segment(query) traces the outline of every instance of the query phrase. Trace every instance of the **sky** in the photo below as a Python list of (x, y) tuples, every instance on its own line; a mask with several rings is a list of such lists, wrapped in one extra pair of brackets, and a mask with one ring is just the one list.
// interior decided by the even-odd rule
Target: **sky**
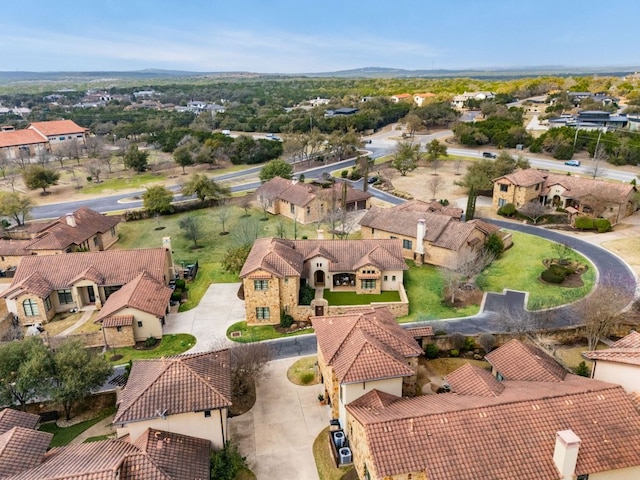
[(606, 3), (593, 0), (384, 0), (325, 0), (321, 1), (287, 0), (2, 0), (0, 11), (0, 71), (124, 71), (151, 68), (205, 72), (246, 71), (262, 73), (300, 73), (327, 72), (367, 67), (382, 67), (408, 69), (480, 69), (546, 66), (588, 67), (626, 67), (640, 65), (637, 31), (640, 14), (640, 0), (624, 0)]

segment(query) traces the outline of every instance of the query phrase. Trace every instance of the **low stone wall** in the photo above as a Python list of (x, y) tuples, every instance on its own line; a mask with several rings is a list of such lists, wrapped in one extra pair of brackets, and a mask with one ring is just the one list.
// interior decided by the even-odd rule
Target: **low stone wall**
[(85, 348), (96, 347), (104, 347), (104, 338), (103, 334), (100, 330), (99, 332), (94, 332), (88, 333), (63, 336), (48, 337), (48, 342), (51, 348), (55, 349), (66, 340), (75, 340), (79, 341), (83, 344)]

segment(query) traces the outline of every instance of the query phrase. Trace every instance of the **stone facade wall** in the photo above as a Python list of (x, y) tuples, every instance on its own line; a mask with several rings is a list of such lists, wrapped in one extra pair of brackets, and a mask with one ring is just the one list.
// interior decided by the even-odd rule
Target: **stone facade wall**
[(7, 269), (11, 267), (17, 267), (19, 264), (22, 257), (22, 256), (15, 255), (17, 256), (9, 255), (4, 255), (0, 256), (0, 269), (6, 270)]
[(128, 326), (104, 328), (104, 335), (106, 339), (107, 344), (110, 348), (121, 347), (134, 346), (135, 342), (133, 328), (130, 324)]
[(333, 369), (327, 365), (320, 350), (318, 350), (318, 367), (323, 383), (325, 391), (324, 395), (331, 407), (331, 419), (337, 419), (339, 415), (338, 407), (339, 405), (339, 384), (333, 372)]
[(101, 330), (97, 332), (86, 333), (80, 334), (74, 334), (62, 337), (60, 336), (53, 337), (49, 337), (48, 342), (51, 347), (52, 348), (56, 349), (59, 345), (68, 340), (80, 341), (85, 347), (100, 347), (104, 346), (104, 336)]
[[(499, 207), (499, 200), (502, 199), (507, 203), (512, 203), (516, 205), (516, 207), (521, 207), (528, 202), (537, 198), (541, 191), (539, 187), (536, 191), (535, 186), (525, 187), (517, 186), (506, 180), (502, 180), (494, 183), (492, 202), (493, 208), (498, 209)], [(503, 193), (500, 189), (500, 185), (507, 185), (507, 191)]]
[[(255, 290), (254, 278), (243, 278), (243, 284), (245, 295), (245, 300), (246, 320), (248, 325), (276, 325), (280, 323), (280, 279), (272, 276), (267, 277), (268, 273), (264, 271), (259, 271), (255, 273), (261, 273), (268, 282), (268, 286), (266, 290)], [(256, 308), (269, 307), (269, 319), (257, 319)]]
[(415, 396), (416, 392), (417, 377), (418, 367), (418, 357), (411, 357), (406, 359), (408, 364), (414, 373), (412, 376), (403, 378), (402, 391), (403, 396), (411, 397)]
[[(45, 308), (44, 299), (31, 294), (24, 294), (19, 296), (15, 299), (16, 307), (16, 313), (22, 325), (32, 325), (38, 323), (46, 323), (53, 318), (55, 314), (54, 301), (53, 297), (51, 297), (51, 308), (47, 311)], [(27, 316), (24, 309), (23, 302), (28, 299), (33, 300), (37, 305), (39, 314), (34, 316)]]

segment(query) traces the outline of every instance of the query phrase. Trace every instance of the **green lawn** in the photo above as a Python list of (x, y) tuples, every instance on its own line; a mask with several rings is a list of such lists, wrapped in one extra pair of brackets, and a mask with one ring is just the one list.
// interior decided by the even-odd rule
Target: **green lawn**
[(112, 364), (117, 365), (125, 364), (132, 360), (151, 359), (181, 354), (194, 346), (196, 342), (196, 338), (189, 334), (171, 334), (169, 335), (164, 335), (160, 343), (153, 349), (138, 350), (133, 347), (123, 347), (110, 349), (106, 355), (108, 360), (115, 355), (119, 355), (123, 357), (112, 361), (110, 360)]
[(553, 243), (538, 237), (512, 231), (514, 246), (505, 253), (479, 276), (476, 284), (485, 291), (500, 292), (505, 288), (529, 292), (528, 308), (534, 310), (553, 307), (572, 302), (585, 296), (594, 286), (596, 273), (595, 268), (586, 258), (575, 252), (571, 257), (589, 265), (588, 270), (581, 276), (585, 286), (577, 288), (570, 288), (545, 284), (539, 281), (539, 277), (544, 268), (542, 260), (555, 257), (552, 247)]
[[(227, 331), (227, 339), (240, 343), (247, 343), (259, 341), (279, 338), (313, 333), (313, 329), (309, 328), (291, 333), (287, 334), (282, 334), (276, 331), (274, 327), (270, 325), (258, 326), (247, 326), (246, 322), (242, 321), (243, 322), (238, 322), (230, 326)], [(230, 336), (232, 332), (241, 332), (241, 336), (237, 337), (232, 337)]]
[(88, 184), (82, 188), (81, 192), (85, 194), (95, 194), (110, 190), (135, 189), (144, 187), (151, 183), (160, 181), (166, 178), (165, 174), (152, 173), (148, 172), (130, 176), (132, 177), (112, 178), (105, 180), (100, 183), (94, 183)]
[(361, 305), (367, 305), (373, 302), (400, 302), (400, 295), (398, 291), (384, 291), (379, 294), (357, 294), (354, 292), (333, 292), (328, 289), (324, 289), (323, 298), (327, 300), (330, 306)]
[(40, 426), (39, 430), (51, 433), (54, 435), (51, 441), (50, 448), (68, 445), (71, 441), (83, 432), (97, 423), (115, 412), (115, 407), (99, 411), (97, 416), (89, 420), (64, 428), (58, 427), (55, 422), (47, 423)]

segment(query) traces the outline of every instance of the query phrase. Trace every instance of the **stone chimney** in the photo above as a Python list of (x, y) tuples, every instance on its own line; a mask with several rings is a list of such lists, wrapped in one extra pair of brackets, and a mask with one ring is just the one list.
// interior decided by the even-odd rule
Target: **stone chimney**
[(73, 213), (67, 213), (66, 216), (66, 223), (71, 227), (75, 227), (77, 226), (75, 217), (74, 217)]
[(169, 270), (171, 278), (167, 280), (175, 280), (175, 271), (173, 255), (171, 241), (170, 237), (162, 237), (162, 246), (169, 254)]
[(323, 230), (322, 229), (318, 229), (317, 232), (317, 239), (319, 240), (323, 240), (324, 238)]
[(414, 251), (418, 255), (424, 255), (424, 239), (426, 235), (426, 221), (423, 219), (419, 219), (417, 223), (416, 243)]
[(570, 429), (557, 432), (554, 452), (553, 457), (554, 462), (559, 471), (561, 476), (561, 480), (571, 480), (574, 478), (580, 444), (582, 440)]

